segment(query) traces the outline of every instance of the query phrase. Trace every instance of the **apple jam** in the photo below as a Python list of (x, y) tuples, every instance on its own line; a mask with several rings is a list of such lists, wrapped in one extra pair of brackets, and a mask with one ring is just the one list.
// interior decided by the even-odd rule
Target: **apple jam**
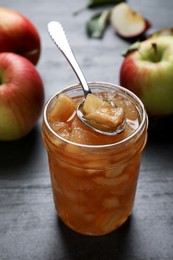
[(77, 106), (82, 100), (82, 91), (80, 85), (76, 85), (63, 90), (52, 97), (45, 106), (42, 133), (44, 143), (47, 150), (53, 192), (55, 205), (58, 215), (67, 226), (80, 233), (90, 235), (101, 235), (109, 233), (124, 223), (131, 213), (134, 201), (141, 159), (142, 152), (145, 146), (147, 138), (147, 116), (140, 100), (132, 93), (120, 87), (114, 85), (98, 82), (100, 83), (90, 83), (90, 87), (95, 95), (103, 100), (108, 100), (113, 102), (124, 111), (126, 119), (126, 127), (123, 132), (115, 136), (107, 136), (95, 132), (80, 122), (76, 115), (76, 110)]

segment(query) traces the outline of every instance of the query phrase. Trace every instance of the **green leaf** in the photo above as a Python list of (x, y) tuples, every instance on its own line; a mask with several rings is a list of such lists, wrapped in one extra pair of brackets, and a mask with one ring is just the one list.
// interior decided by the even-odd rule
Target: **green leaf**
[(91, 18), (87, 23), (87, 29), (88, 33), (91, 38), (102, 38), (105, 30), (108, 24), (110, 15), (110, 11), (108, 10), (106, 10), (102, 12), (97, 14), (92, 17)]
[(127, 56), (131, 53), (139, 49), (139, 48), (141, 44), (142, 43), (138, 41), (129, 46), (126, 50), (122, 52), (122, 56), (126, 57)]
[(83, 7), (78, 10), (77, 10), (72, 14), (76, 15), (80, 14), (80, 13), (88, 8), (96, 8), (101, 6), (110, 5), (114, 5), (118, 4), (122, 2), (126, 2), (126, 0), (89, 0), (88, 4), (87, 5)]
[(99, 7), (100, 6), (113, 4), (114, 5), (118, 4), (122, 2), (126, 2), (126, 0), (89, 0), (89, 2), (87, 6), (89, 8)]

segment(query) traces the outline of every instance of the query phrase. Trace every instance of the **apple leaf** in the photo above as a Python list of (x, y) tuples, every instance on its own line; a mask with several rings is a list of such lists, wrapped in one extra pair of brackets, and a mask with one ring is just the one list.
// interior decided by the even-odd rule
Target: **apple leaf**
[(138, 41), (129, 46), (126, 50), (122, 52), (122, 56), (126, 57), (127, 56), (134, 51), (138, 50), (141, 44), (142, 43)]
[(98, 6), (109, 5), (113, 4), (115, 5), (122, 2), (126, 2), (126, 0), (89, 0), (89, 2), (87, 6), (89, 8), (100, 7)]
[(87, 23), (87, 27), (88, 35), (92, 38), (102, 38), (105, 30), (109, 22), (110, 15), (110, 11), (108, 10), (104, 10), (104, 11), (93, 16)]
[(102, 6), (110, 5), (114, 5), (118, 4), (122, 2), (126, 2), (126, 0), (89, 0), (88, 4), (80, 9), (78, 10), (73, 13), (75, 15), (77, 15), (88, 8), (96, 8)]

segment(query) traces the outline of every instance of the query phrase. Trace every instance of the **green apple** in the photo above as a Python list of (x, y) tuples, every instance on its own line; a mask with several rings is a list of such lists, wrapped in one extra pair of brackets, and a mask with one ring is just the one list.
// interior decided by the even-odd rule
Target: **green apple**
[(149, 37), (155, 38), (163, 36), (173, 36), (173, 28), (169, 27), (171, 28), (166, 27), (168, 28), (163, 28), (152, 33)]
[(134, 92), (143, 102), (147, 111), (149, 116), (157, 116), (168, 115), (173, 114), (173, 36), (162, 36), (154, 38), (150, 38), (138, 44), (138, 48), (129, 53), (125, 58), (121, 66), (120, 71), (120, 84), (125, 87)]

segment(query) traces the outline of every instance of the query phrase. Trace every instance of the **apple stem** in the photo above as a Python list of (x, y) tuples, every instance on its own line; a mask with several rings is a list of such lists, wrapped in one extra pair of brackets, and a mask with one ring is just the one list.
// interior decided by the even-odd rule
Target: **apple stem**
[(157, 45), (154, 41), (152, 44), (152, 48), (153, 48), (156, 54), (157, 54)]
[(158, 62), (159, 58), (158, 55), (159, 57), (158, 48), (158, 47), (156, 43), (154, 41), (152, 44), (153, 51), (154, 49), (155, 57), (155, 62)]

